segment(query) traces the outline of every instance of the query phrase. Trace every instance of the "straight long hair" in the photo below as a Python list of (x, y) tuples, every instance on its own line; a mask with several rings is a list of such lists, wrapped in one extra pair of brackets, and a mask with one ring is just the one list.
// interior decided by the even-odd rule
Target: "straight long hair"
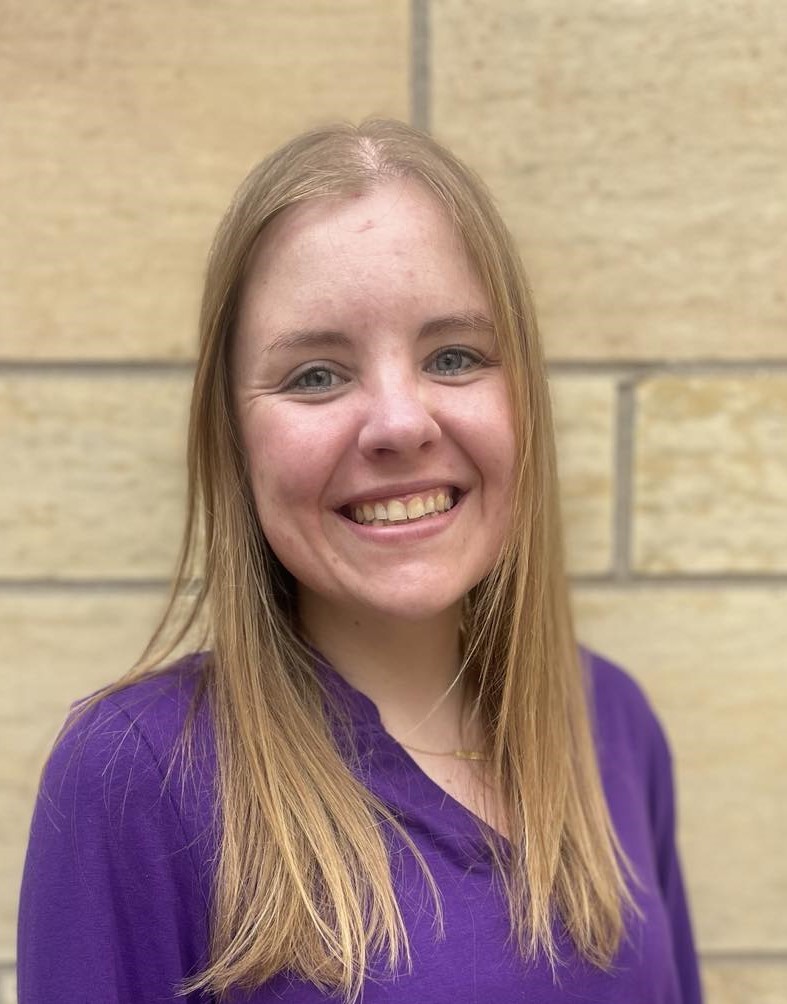
[[(189, 426), (187, 511), (182, 546), (165, 611), (140, 661), (112, 690), (159, 671), (196, 623), (204, 623), (208, 652), (203, 678), (216, 738), (218, 815), (221, 822), (208, 965), (183, 991), (203, 988), (221, 997), (232, 987), (252, 988), (283, 970), (354, 1001), (374, 964), (392, 972), (410, 963), (408, 938), (392, 883), (386, 833), (399, 828), (389, 812), (357, 779), (339, 748), (313, 658), (298, 629), (294, 581), (271, 550), (259, 526), (233, 408), (230, 365), (234, 324), (247, 262), (259, 236), (277, 213), (306, 200), (363, 193), (390, 179), (407, 178), (424, 185), (451, 220), (487, 293), (509, 389), (518, 448), (510, 526), (496, 566), (465, 598), (463, 675), (471, 687), (489, 751), (489, 778), (499, 792), (510, 841), (489, 840), (495, 866), (507, 898), (513, 940), (526, 959), (543, 952), (554, 966), (559, 960), (552, 924), (559, 918), (580, 955), (601, 968), (610, 966), (624, 934), (627, 909), (636, 910), (626, 877), (635, 878), (614, 831), (602, 789), (593, 740), (587, 678), (575, 637), (564, 558), (553, 429), (546, 371), (532, 300), (516, 249), (483, 183), (435, 140), (400, 122), (370, 119), (357, 127), (342, 123), (299, 135), (254, 168), (239, 189), (216, 233), (207, 265)], [(441, 932), (440, 900), (426, 865), (419, 857), (434, 903), (435, 937)]]

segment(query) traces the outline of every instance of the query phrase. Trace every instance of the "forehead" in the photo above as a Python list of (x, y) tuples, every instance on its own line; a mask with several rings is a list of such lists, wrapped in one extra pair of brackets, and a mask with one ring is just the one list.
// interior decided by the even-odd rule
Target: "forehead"
[(317, 246), (323, 243), (338, 245), (355, 243), (359, 246), (389, 242), (391, 250), (397, 250), (397, 242), (403, 239), (417, 239), (430, 233), (439, 238), (440, 250), (452, 254), (463, 254), (464, 250), (460, 235), (451, 224), (445, 208), (421, 183), (410, 179), (391, 179), (358, 194), (317, 197), (287, 207), (267, 225), (257, 240), (250, 259), (247, 274), (257, 271), (272, 251), (283, 255), (296, 249), (301, 253), (308, 253), (309, 246)]
[(370, 316), (411, 309), (484, 309), (485, 298), (459, 232), (436, 197), (417, 182), (397, 178), (358, 196), (322, 197), (286, 208), (260, 234), (249, 260), (243, 282), (240, 304), (241, 328), (250, 320), (258, 324), (275, 318), (277, 324), (289, 323), (295, 313), (302, 322), (308, 312), (360, 311)]

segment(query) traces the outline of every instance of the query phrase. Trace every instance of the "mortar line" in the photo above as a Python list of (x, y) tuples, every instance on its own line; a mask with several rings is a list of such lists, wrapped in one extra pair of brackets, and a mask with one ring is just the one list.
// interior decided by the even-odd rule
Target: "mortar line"
[(701, 962), (708, 962), (721, 967), (728, 966), (743, 966), (753, 968), (772, 965), (787, 965), (787, 951), (778, 950), (744, 951), (706, 950), (699, 953)]
[(129, 374), (150, 376), (176, 374), (192, 375), (195, 367), (195, 361), (175, 360), (84, 360), (45, 360), (41, 361), (27, 360), (0, 361), (0, 375), (43, 376), (86, 376), (86, 377)]
[(410, 93), (410, 118), (412, 126), (429, 133), (431, 125), (430, 34), (429, 0), (411, 0)]
[[(616, 590), (623, 586), (630, 591), (681, 589), (691, 590), (698, 589), (723, 590), (787, 588), (787, 573), (761, 574), (689, 575), (648, 576), (640, 574), (629, 574), (623, 579), (607, 574), (582, 573), (568, 576), (572, 588), (603, 590)], [(135, 594), (165, 590), (170, 587), (170, 578), (143, 579), (115, 578), (108, 579), (94, 578), (87, 579), (51, 578), (21, 578), (1, 577), (0, 582), (0, 594), (61, 593), (88, 594), (94, 593)]]
[[(599, 360), (548, 361), (549, 375), (563, 376), (584, 375), (602, 375), (612, 377), (647, 377), (657, 375), (729, 375), (759, 373), (787, 373), (787, 360), (745, 360), (709, 361), (695, 360), (683, 362), (661, 361)], [(155, 375), (162, 373), (180, 373), (192, 375), (197, 360), (146, 359), (110, 360), (82, 358), (69, 360), (33, 359), (0, 360), (0, 375), (79, 375), (83, 376), (125, 374)]]
[(631, 381), (623, 381), (618, 386), (616, 399), (614, 457), (614, 490), (612, 510), (612, 574), (617, 581), (625, 581), (630, 577), (634, 505), (634, 452), (636, 409), (634, 389)]
[(686, 375), (704, 375), (761, 372), (765, 371), (782, 373), (787, 371), (787, 359), (740, 359), (722, 360), (692, 359), (683, 361), (665, 360), (624, 360), (606, 359), (568, 360), (552, 359), (547, 361), (548, 370), (557, 374), (568, 375), (592, 373), (635, 375), (671, 374)]
[(170, 584), (170, 579), (151, 579), (137, 580), (125, 578), (107, 579), (95, 578), (91, 579), (45, 578), (16, 579), (5, 577), (0, 579), (0, 594), (51, 593), (72, 593), (81, 594), (104, 593), (119, 594), (128, 593), (137, 594), (167, 590)]
[(572, 586), (582, 588), (617, 589), (624, 585), (628, 590), (701, 589), (717, 590), (734, 589), (754, 589), (787, 587), (787, 573), (760, 574), (732, 573), (717, 576), (696, 574), (686, 575), (647, 576), (640, 573), (630, 573), (623, 579), (617, 579), (609, 575), (580, 574), (569, 577)]

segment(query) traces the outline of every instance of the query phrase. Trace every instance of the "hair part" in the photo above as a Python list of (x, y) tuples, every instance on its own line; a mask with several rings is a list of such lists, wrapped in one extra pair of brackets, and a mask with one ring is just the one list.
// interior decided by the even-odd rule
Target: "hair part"
[(511, 844), (490, 840), (495, 866), (508, 900), (512, 938), (525, 958), (543, 953), (555, 966), (559, 961), (551, 924), (559, 917), (581, 955), (601, 968), (610, 966), (625, 930), (625, 913), (637, 910), (625, 878), (636, 879), (612, 826), (596, 762), (586, 677), (575, 636), (564, 560), (553, 429), (546, 372), (532, 300), (516, 249), (483, 183), (465, 165), (428, 136), (398, 121), (368, 120), (357, 126), (338, 124), (299, 135), (255, 167), (243, 182), (219, 226), (208, 260), (189, 428), (187, 513), (180, 555), (165, 612), (139, 662), (113, 690), (160, 669), (202, 617), (210, 653), (205, 680), (216, 736), (221, 837), (216, 875), (210, 963), (183, 991), (203, 988), (220, 996), (235, 986), (253, 988), (284, 970), (353, 1001), (374, 966), (393, 972), (410, 964), (407, 935), (393, 885), (383, 823), (403, 840), (421, 864), (433, 902), (436, 937), (441, 931), (440, 893), (413, 843), (384, 806), (358, 781), (337, 746), (334, 733), (341, 709), (332, 708), (314, 669), (314, 656), (298, 632), (292, 578), (271, 551), (259, 526), (234, 416), (230, 369), (233, 332), (245, 271), (258, 237), (278, 213), (305, 200), (362, 193), (391, 179), (411, 179), (427, 187), (451, 219), (487, 293), (509, 389), (518, 443), (512, 514), (505, 544), (494, 570), (470, 592), (465, 606), (463, 671), (472, 688), (490, 752), (490, 779), (500, 791)]

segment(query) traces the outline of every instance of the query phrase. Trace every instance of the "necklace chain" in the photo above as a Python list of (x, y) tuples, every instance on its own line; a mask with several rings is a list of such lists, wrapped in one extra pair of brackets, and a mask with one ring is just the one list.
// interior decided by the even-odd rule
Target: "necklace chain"
[(471, 761), (488, 762), (488, 757), (481, 751), (460, 749), (441, 752), (437, 751), (421, 749), (404, 743), (399, 743), (402, 747), (410, 751), (426, 755), (439, 756)]

